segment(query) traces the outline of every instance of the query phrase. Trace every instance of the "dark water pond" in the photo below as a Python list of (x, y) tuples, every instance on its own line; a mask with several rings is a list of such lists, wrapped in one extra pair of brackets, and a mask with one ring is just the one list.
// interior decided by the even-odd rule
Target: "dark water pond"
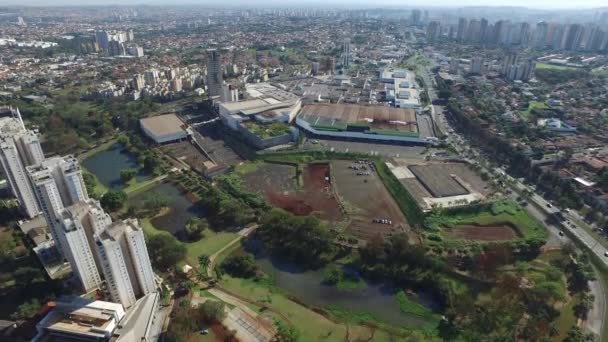
[[(257, 263), (263, 272), (271, 276), (275, 285), (295, 297), (299, 300), (310, 305), (320, 307), (335, 306), (356, 312), (369, 312), (382, 321), (398, 326), (418, 328), (428, 324), (429, 320), (422, 317), (401, 312), (395, 296), (399, 289), (389, 284), (375, 284), (361, 279), (362, 284), (361, 288), (345, 290), (324, 283), (324, 270), (303, 270), (292, 263), (280, 260), (275, 257), (269, 257), (260, 252), (261, 248), (256, 242), (246, 244), (246, 250), (254, 254)], [(439, 305), (431, 295), (419, 292), (409, 295), (410, 299), (433, 310), (439, 310)], [(351, 269), (346, 269), (348, 273), (357, 272)]]
[(176, 186), (168, 182), (160, 184), (149, 190), (133, 197), (129, 200), (129, 204), (137, 206), (142, 206), (146, 200), (152, 196), (165, 196), (169, 201), (169, 211), (164, 215), (153, 218), (151, 222), (156, 228), (168, 231), (174, 235), (179, 239), (183, 241), (187, 240), (184, 230), (187, 222), (193, 217), (199, 217), (204, 216), (204, 211), (187, 198), (186, 194), (181, 191)]
[[(136, 159), (130, 154), (124, 151), (124, 147), (121, 143), (116, 143), (106, 150), (97, 153), (83, 161), (82, 164), (89, 172), (93, 173), (102, 184), (109, 188), (117, 188), (123, 185), (120, 175), (121, 170), (128, 169), (138, 169), (139, 167)], [(136, 176), (137, 181), (145, 180), (149, 176), (144, 172), (140, 170)]]

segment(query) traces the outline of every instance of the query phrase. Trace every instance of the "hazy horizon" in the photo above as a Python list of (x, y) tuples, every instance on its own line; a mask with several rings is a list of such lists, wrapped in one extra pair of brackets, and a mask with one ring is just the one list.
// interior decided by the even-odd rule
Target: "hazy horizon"
[(455, 7), (453, 8), (478, 6), (485, 7), (524, 7), (532, 9), (566, 9), (575, 10), (580, 9), (607, 8), (606, 0), (585, 0), (584, 5), (568, 0), (497, 0), (493, 1), (475, 0), (461, 0), (457, 5), (451, 0), (437, 0), (433, 1), (415, 0), (405, 3), (401, 0), (383, 0), (373, 1), (369, 0), (361, 1), (335, 0), (324, 1), (314, 0), (302, 0), (290, 1), (287, 5), (284, 1), (274, 0), (233, 0), (229, 4), (206, 0), (179, 0), (170, 2), (159, 0), (124, 0), (119, 2), (98, 0), (58, 0), (49, 5), (48, 0), (24, 0), (20, 1), (10, 0), (0, 0), (0, 6), (41, 6), (45, 7), (68, 6), (102, 6), (163, 5), (200, 5), (218, 7), (296, 7), (300, 6), (339, 7), (361, 8), (398, 7), (408, 8), (413, 7)]

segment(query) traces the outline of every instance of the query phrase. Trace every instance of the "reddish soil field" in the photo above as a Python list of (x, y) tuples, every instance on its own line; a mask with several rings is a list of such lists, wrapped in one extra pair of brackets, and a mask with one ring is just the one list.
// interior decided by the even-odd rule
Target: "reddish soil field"
[(503, 241), (517, 239), (517, 233), (513, 228), (505, 224), (506, 225), (488, 226), (483, 226), (465, 225), (459, 226), (446, 230), (446, 234), (451, 238), (458, 239), (484, 241)]
[(329, 164), (308, 164), (303, 171), (303, 185), (301, 190), (295, 193), (287, 192), (278, 192), (272, 189), (266, 189), (265, 194), (269, 202), (274, 206), (279, 207), (296, 215), (303, 215), (316, 214), (319, 218), (333, 222), (342, 220), (343, 216), (338, 203), (332, 191), (332, 187), (331, 180), (326, 180), (330, 175), (330, 168)]
[(229, 338), (229, 333), (223, 325), (217, 322), (215, 322), (211, 324), (210, 323), (209, 327), (213, 332), (214, 335), (216, 339), (216, 341), (236, 341), (236, 338)]

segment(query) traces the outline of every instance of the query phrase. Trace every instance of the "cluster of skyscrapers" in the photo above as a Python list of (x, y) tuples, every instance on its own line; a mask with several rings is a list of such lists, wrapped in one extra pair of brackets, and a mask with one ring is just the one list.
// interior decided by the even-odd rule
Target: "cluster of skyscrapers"
[(106, 282), (107, 289), (113, 301), (120, 303), (127, 309), (135, 303), (136, 298), (156, 291), (154, 277), (145, 242), (143, 233), (136, 220), (113, 221), (96, 200), (89, 198), (78, 161), (72, 156), (45, 158), (36, 132), (26, 129), (18, 109), (4, 108), (4, 112), (7, 116), (0, 117), (0, 159), (3, 171), (12, 191), (19, 201), (24, 213), (31, 218), (42, 213), (59, 254), (69, 262), (73, 272), (86, 292), (102, 288), (102, 275)]
[(503, 60), (501, 67), (501, 75), (508, 80), (513, 81), (519, 80), (522, 81), (526, 81), (530, 80), (533, 76), (534, 71), (536, 67), (536, 63), (533, 59), (528, 59), (524, 61), (519, 62), (516, 54), (508, 54)]
[(128, 44), (134, 41), (134, 34), (133, 30), (123, 31), (107, 31), (101, 30), (95, 32), (95, 41), (100, 49), (107, 52), (109, 56), (117, 56), (126, 55), (128, 53), (136, 57), (143, 57), (144, 55), (143, 49), (135, 44)]
[(443, 25), (437, 21), (430, 22), (427, 26), (427, 39), (431, 42), (443, 37), (473, 44), (533, 47), (541, 49), (550, 49), (572, 51), (608, 51), (608, 32), (605, 28), (592, 24), (586, 25), (553, 23), (542, 21), (533, 26), (526, 22), (512, 23), (508, 20), (501, 20), (491, 23), (484, 18), (476, 19), (459, 18), (457, 25)]

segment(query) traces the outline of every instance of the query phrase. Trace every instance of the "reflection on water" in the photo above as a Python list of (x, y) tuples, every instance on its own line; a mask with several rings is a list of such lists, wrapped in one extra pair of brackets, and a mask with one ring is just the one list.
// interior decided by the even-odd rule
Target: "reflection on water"
[[(373, 284), (363, 280), (363, 286), (357, 289), (349, 290), (341, 290), (334, 286), (324, 284), (324, 277), (323, 270), (304, 270), (289, 262), (283, 261), (277, 258), (264, 256), (259, 245), (254, 242), (249, 242), (246, 247), (247, 251), (252, 252), (256, 257), (256, 262), (265, 273), (271, 276), (275, 285), (283, 289), (300, 300), (313, 306), (324, 307), (335, 305), (348, 310), (371, 313), (379, 319), (394, 325), (409, 327), (420, 327), (429, 322), (423, 318), (414, 315), (402, 313), (397, 302), (394, 297), (398, 289), (389, 284)], [(432, 309), (438, 309), (438, 304), (434, 301), (432, 296), (421, 293), (417, 293), (409, 298)]]
[(164, 215), (152, 219), (151, 222), (156, 228), (165, 230), (172, 233), (180, 240), (186, 240), (184, 231), (186, 223), (193, 217), (205, 215), (201, 208), (196, 205), (186, 197), (185, 193), (181, 192), (176, 186), (168, 182), (159, 184), (159, 185), (143, 193), (137, 195), (130, 199), (129, 204), (137, 206), (142, 206), (148, 197), (158, 195), (166, 196), (169, 200), (169, 212)]
[[(97, 153), (83, 161), (82, 164), (89, 172), (93, 173), (102, 184), (110, 188), (116, 188), (123, 185), (120, 175), (121, 170), (128, 169), (138, 169), (139, 167), (136, 158), (127, 153), (123, 153), (124, 148), (122, 144), (116, 143), (106, 150)], [(139, 171), (135, 178), (139, 181), (144, 180), (147, 176), (143, 171)]]

